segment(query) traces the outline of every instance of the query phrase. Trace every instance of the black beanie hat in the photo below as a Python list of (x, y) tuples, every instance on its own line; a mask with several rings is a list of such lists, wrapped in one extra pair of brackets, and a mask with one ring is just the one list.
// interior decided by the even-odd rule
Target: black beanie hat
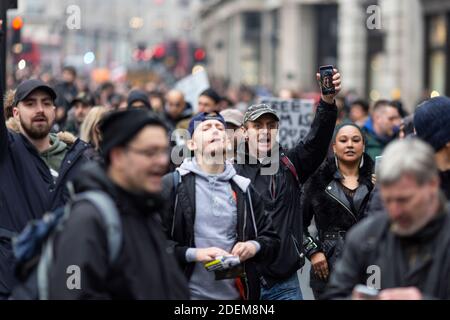
[(205, 90), (198, 96), (206, 96), (212, 99), (216, 104), (220, 102), (221, 100), (221, 98), (217, 92), (211, 88), (209, 88)]
[(147, 125), (153, 125), (162, 127), (167, 131), (165, 124), (156, 116), (147, 110), (141, 109), (130, 109), (122, 111), (115, 111), (105, 116), (99, 123), (99, 127), (102, 137), (100, 148), (103, 156), (107, 164), (109, 161), (109, 154), (112, 148), (125, 145), (135, 137), (139, 132), (139, 131)]
[(422, 103), (415, 112), (414, 117), (414, 126), (418, 137), (431, 145), (436, 152), (443, 148), (446, 143), (450, 141), (450, 98), (442, 96), (432, 98)]
[(144, 91), (140, 90), (134, 90), (130, 92), (129, 93), (127, 103), (129, 109), (132, 108), (132, 104), (137, 101), (143, 102), (147, 109), (151, 110), (151, 107), (148, 96), (147, 95)]

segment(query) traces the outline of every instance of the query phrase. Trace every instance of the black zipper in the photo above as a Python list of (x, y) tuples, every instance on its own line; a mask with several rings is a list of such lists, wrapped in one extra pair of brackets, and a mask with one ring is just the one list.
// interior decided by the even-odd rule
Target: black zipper
[(357, 218), (355, 216), (352, 212), (344, 203), (334, 196), (327, 191), (327, 189), (325, 189), (325, 191), (328, 195), (334, 199), (345, 208), (347, 212), (349, 212), (351, 216), (352, 216), (356, 223), (358, 222)]

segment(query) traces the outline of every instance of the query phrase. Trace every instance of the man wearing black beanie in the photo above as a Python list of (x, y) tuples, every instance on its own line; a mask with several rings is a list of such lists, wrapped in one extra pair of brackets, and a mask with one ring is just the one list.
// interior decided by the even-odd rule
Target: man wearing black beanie
[(414, 115), (414, 125), (417, 136), (432, 146), (435, 152), (435, 158), (438, 166), (441, 183), (441, 189), (445, 194), (447, 199), (450, 199), (450, 98), (448, 97), (441, 96), (432, 98), (419, 105)]
[(137, 108), (143, 108), (148, 110), (152, 110), (149, 98), (147, 94), (144, 91), (140, 90), (134, 90), (129, 93), (127, 101), (127, 107), (128, 109)]
[[(162, 122), (148, 111), (141, 109), (133, 109), (111, 113), (105, 117), (99, 125), (103, 138), (101, 146), (105, 167), (96, 164), (86, 167), (74, 184), (76, 193), (94, 190), (103, 192), (113, 200), (119, 213), (122, 233), (120, 251), (117, 259), (112, 263), (108, 260), (108, 256), (107, 229), (96, 206), (87, 201), (74, 204), (66, 226), (55, 244), (55, 262), (50, 279), (50, 299), (189, 299), (189, 293), (185, 279), (176, 262), (172, 252), (166, 251), (166, 240), (160, 222), (160, 212), (163, 204), (160, 197), (162, 176), (166, 172), (169, 159), (167, 130)], [(69, 290), (66, 285), (67, 267), (73, 265), (79, 266), (83, 284), (80, 290)]]

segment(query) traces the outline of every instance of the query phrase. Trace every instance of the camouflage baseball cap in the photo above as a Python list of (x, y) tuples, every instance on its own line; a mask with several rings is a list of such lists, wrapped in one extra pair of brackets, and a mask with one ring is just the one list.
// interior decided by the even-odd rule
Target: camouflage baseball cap
[(265, 114), (272, 114), (277, 120), (278, 121), (280, 120), (275, 110), (268, 104), (257, 104), (255, 105), (251, 105), (247, 110), (244, 116), (244, 123), (248, 122), (249, 121), (254, 121), (258, 119), (261, 116)]

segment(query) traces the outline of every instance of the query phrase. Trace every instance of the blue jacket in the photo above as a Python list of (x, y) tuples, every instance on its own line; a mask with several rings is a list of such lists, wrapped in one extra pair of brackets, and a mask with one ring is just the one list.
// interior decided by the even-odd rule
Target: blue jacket
[[(13, 281), (13, 263), (10, 236), (21, 231), (30, 220), (41, 218), (44, 213), (63, 205), (70, 196), (65, 184), (76, 175), (78, 170), (89, 158), (89, 151), (91, 147), (86, 143), (78, 139), (68, 151), (61, 165), (58, 180), (54, 182), (49, 169), (40, 156), (36, 148), (21, 134), (11, 132), (7, 129), (4, 121), (0, 120), (0, 299), (8, 295)], [(0, 119), (3, 119), (3, 107), (0, 105)]]

